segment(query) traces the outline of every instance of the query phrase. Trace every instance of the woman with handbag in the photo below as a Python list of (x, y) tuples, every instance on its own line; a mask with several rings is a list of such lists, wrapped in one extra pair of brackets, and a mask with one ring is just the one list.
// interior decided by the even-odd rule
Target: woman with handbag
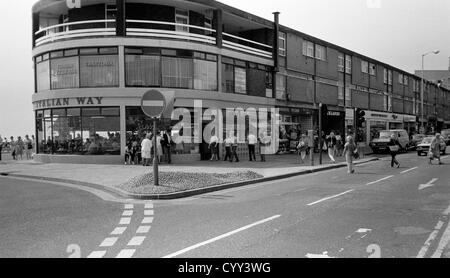
[(439, 165), (442, 165), (441, 158), (441, 149), (442, 139), (441, 134), (438, 133), (432, 141), (430, 146), (429, 155), (429, 164), (431, 165), (434, 160), (437, 159), (439, 163)]
[(398, 169), (399, 167), (400, 169), (400, 164), (396, 158), (400, 150), (401, 146), (395, 134), (392, 134), (391, 137), (389, 144), (388, 144), (391, 156), (392, 157), (391, 161), (391, 165), (392, 169), (396, 164)]
[(353, 167), (353, 162), (356, 154), (358, 154), (357, 149), (357, 147), (352, 136), (348, 136), (347, 139), (347, 143), (345, 144), (343, 152), (346, 158), (347, 165), (348, 169), (348, 174), (354, 174), (355, 172), (354, 168)]

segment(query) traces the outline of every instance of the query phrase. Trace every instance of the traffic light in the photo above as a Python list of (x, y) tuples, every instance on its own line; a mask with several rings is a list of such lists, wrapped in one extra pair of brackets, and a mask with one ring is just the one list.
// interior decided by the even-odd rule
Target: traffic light
[(364, 124), (366, 120), (365, 118), (366, 114), (363, 109), (357, 108), (356, 111), (356, 127), (358, 128), (362, 128), (363, 126), (363, 122)]

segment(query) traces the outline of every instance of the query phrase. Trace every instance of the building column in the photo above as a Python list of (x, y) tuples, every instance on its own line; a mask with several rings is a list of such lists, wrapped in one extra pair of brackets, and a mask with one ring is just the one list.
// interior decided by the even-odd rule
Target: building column
[(116, 36), (126, 36), (126, 0), (116, 0), (117, 13), (116, 18)]
[(118, 48), (119, 64), (119, 88), (124, 88), (126, 87), (125, 70), (125, 47), (122, 45), (121, 44)]
[(218, 9), (219, 10), (214, 10), (214, 26), (216, 30), (216, 45), (218, 48), (222, 48), (223, 36), (223, 14), (222, 10)]
[(279, 71), (279, 21), (279, 17), (280, 13), (278, 12), (274, 12), (274, 31), (273, 50), (273, 54), (274, 66), (272, 74), (272, 84), (273, 88), (272, 91), (272, 97), (276, 99), (277, 93), (277, 74)]
[(126, 126), (126, 106), (122, 105), (120, 107), (120, 131), (121, 137), (120, 135), (121, 152), (121, 156), (125, 156), (126, 137), (127, 133)]

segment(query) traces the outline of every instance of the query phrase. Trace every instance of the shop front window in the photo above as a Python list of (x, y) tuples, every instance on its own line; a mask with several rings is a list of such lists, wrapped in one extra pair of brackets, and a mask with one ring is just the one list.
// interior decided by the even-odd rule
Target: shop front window
[(126, 65), (126, 85), (136, 87), (159, 87), (161, 82), (160, 81), (160, 67), (161, 61), (160, 56), (140, 55), (126, 55), (125, 61)]
[(371, 141), (374, 139), (380, 138), (380, 133), (381, 131), (385, 131), (387, 126), (387, 123), (382, 121), (372, 121), (370, 124), (370, 137)]
[(89, 56), (80, 56), (80, 66), (81, 78), (80, 76), (81, 87), (115, 87), (119, 86), (119, 76), (118, 55), (93, 55)]
[(120, 155), (121, 150), (120, 143), (120, 111), (118, 107), (116, 108), (75, 108), (46, 110), (42, 115), (40, 111), (37, 112), (37, 123), (38, 153), (52, 154), (65, 155), (63, 154), (84, 155)]

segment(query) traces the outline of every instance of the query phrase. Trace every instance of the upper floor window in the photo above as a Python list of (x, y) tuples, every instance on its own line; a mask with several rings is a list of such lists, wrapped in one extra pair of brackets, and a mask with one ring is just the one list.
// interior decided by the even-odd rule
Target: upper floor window
[(384, 69), (384, 84), (388, 84), (388, 70), (386, 69)]
[(339, 55), (338, 56), (338, 71), (340, 72), (344, 72), (345, 68), (345, 60), (343, 55), (341, 54)]
[(286, 33), (279, 32), (279, 55), (285, 57), (286, 55)]
[[(213, 25), (213, 21), (212, 18), (208, 17), (205, 17), (204, 26), (205, 28), (212, 29)], [(209, 36), (213, 34), (212, 31), (209, 31), (205, 30), (205, 35), (208, 35)]]
[(364, 73), (369, 73), (369, 63), (366, 61), (361, 61), (361, 71)]
[(351, 56), (347, 55), (346, 54), (345, 60), (346, 58), (346, 66), (345, 70), (347, 74), (351, 74), (352, 72), (352, 60)]
[(176, 9), (175, 16), (175, 22), (181, 25), (176, 25), (176, 26), (175, 30), (178, 32), (189, 32), (189, 28), (185, 25), (189, 25), (189, 12), (184, 10)]
[(388, 72), (388, 83), (389, 85), (393, 85), (393, 73), (390, 69)]
[(327, 57), (326, 52), (326, 47), (320, 45), (316, 45), (316, 51), (315, 55), (317, 59), (324, 61), (326, 61)]
[(303, 44), (303, 55), (306, 56), (314, 58), (314, 45), (313, 43), (308, 41), (304, 41)]
[(403, 74), (399, 74), (398, 78), (398, 82), (399, 84), (403, 84), (404, 82), (404, 78)]
[(369, 65), (369, 74), (373, 76), (376, 76), (376, 65), (371, 63)]
[(406, 86), (408, 86), (409, 82), (408, 76), (406, 75), (404, 75), (403, 85), (404, 84)]

